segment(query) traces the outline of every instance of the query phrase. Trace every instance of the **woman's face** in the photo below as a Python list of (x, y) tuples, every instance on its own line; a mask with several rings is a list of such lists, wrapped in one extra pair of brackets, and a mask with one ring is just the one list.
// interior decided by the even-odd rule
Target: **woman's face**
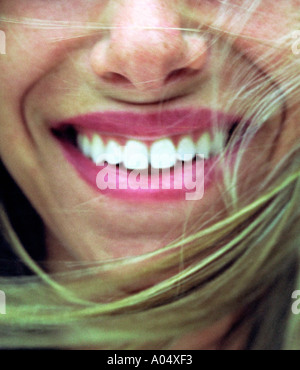
[[(299, 27), (300, 0), (257, 1), (235, 0), (225, 2), (193, 0), (0, 0), (0, 15), (17, 21), (26, 18), (26, 22), (1, 22), (0, 27), (6, 34), (6, 55), (0, 55), (0, 105), (0, 155), (8, 169), (42, 217), (46, 225), (49, 257), (53, 259), (64, 257), (86, 260), (102, 260), (137, 255), (158, 249), (197, 225), (198, 229), (226, 215), (224, 197), (225, 186), (220, 174), (222, 164), (216, 161), (224, 152), (224, 147), (234, 123), (245, 117), (254, 126), (248, 105), (259, 106), (261, 91), (254, 91), (261, 81), (277, 103), (265, 125), (255, 134), (243, 157), (238, 176), (239, 198), (255, 196), (255, 187), (300, 137), (292, 104), (285, 92), (278, 70), (294, 57), (290, 41), (275, 49), (274, 44)], [(197, 184), (204, 183), (204, 196), (200, 199), (186, 200), (187, 189), (131, 189), (100, 191), (99, 184), (113, 174), (114, 164), (120, 162), (116, 176), (108, 181), (126, 182), (132, 170), (141, 170), (140, 179), (145, 179), (152, 168), (171, 168), (171, 174), (183, 176), (179, 168), (173, 170), (174, 162), (184, 154), (192, 154), (185, 157), (184, 173), (196, 176)], [(190, 160), (196, 151), (205, 155), (204, 174), (200, 171), (203, 160)], [(98, 175), (104, 169), (100, 162), (109, 158), (110, 163), (107, 177)], [(169, 178), (166, 172), (157, 176), (160, 185)], [(115, 157), (121, 147), (127, 150), (127, 157)], [(244, 88), (250, 80), (253, 91)], [(34, 26), (28, 24), (28, 20), (36, 21)], [(133, 163), (137, 157), (141, 163)]]

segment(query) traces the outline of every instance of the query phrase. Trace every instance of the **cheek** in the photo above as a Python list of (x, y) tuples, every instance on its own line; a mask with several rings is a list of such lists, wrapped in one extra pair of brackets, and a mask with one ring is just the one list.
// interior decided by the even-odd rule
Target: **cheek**
[(6, 55), (0, 58), (0, 66), (1, 72), (0, 76), (1, 88), (0, 94), (5, 97), (8, 91), (16, 97), (20, 98), (29, 87), (50, 70), (54, 67), (65, 51), (65, 45), (51, 41), (51, 39), (67, 37), (66, 32), (59, 31), (51, 32), (51, 38), (48, 36), (46, 31), (36, 31), (26, 29), (20, 26), (3, 29), (6, 35)]
[[(59, 52), (58, 48), (45, 42), (45, 33), (26, 29), (20, 26), (5, 28), (7, 44), (7, 54), (0, 58), (0, 68), (1, 72), (0, 77), (0, 132), (1, 136), (0, 140), (1, 146), (0, 150), (3, 158), (12, 158), (18, 154), (22, 160), (23, 152), (28, 150), (28, 154), (33, 150), (30, 147), (30, 139), (23, 120), (23, 103), (27, 93), (33, 85), (39, 81), (44, 75), (54, 64)], [(15, 148), (11, 154), (12, 148)]]
[[(38, 161), (31, 138), (23, 118), (24, 101), (28, 92), (36, 84), (55, 66), (60, 57), (61, 59), (65, 51), (65, 46), (58, 43), (53, 43), (49, 42), (49, 32), (42, 30), (34, 30), (18, 25), (9, 27), (6, 25), (3, 29), (6, 35), (6, 55), (0, 56), (0, 144), (0, 154), (1, 158), (11, 173), (23, 189), (27, 189), (28, 195), (32, 192), (38, 196), (39, 189), (43, 189), (42, 179), (40, 174)], [(66, 35), (66, 31), (60, 31), (51, 32), (51, 36), (62, 37)], [(32, 179), (35, 179), (34, 184)]]
[[(65, 55), (68, 49), (78, 45), (78, 40), (84, 40), (88, 32), (84, 27), (87, 21), (98, 21), (97, 16), (104, 16), (104, 9), (107, 0), (99, 1), (95, 0), (87, 1), (81, 0), (51, 1), (37, 0), (0, 0), (0, 13), (3, 18), (15, 20), (17, 22), (10, 23), (0, 22), (0, 29), (6, 34), (6, 56), (0, 59), (0, 80), (2, 88), (1, 93), (5, 95), (4, 90), (9, 89), (19, 95), (42, 76), (57, 65)], [(22, 24), (22, 19), (26, 24)]]

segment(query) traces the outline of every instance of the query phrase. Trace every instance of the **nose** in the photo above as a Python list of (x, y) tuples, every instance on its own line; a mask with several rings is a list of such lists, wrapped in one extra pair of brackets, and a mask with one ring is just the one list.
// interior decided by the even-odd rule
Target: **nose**
[(166, 85), (176, 77), (176, 80), (181, 79), (193, 72), (201, 71), (206, 63), (208, 51), (206, 40), (199, 34), (190, 34), (181, 29), (181, 17), (175, 5), (178, 1), (162, 0), (122, 0), (112, 14), (110, 21), (110, 31), (108, 36), (99, 40), (93, 45), (90, 57), (91, 67), (98, 77), (113, 85), (121, 83), (127, 83), (141, 91), (159, 89)]

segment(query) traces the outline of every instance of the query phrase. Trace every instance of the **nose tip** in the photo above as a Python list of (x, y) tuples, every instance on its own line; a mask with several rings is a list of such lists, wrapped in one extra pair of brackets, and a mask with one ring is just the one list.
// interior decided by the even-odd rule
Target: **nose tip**
[(90, 63), (93, 70), (100, 78), (114, 85), (120, 83), (127, 83), (142, 91), (162, 88), (175, 76), (181, 78), (192, 71), (200, 71), (206, 62), (207, 54), (207, 46), (203, 37), (184, 34), (180, 29), (180, 19), (177, 15), (166, 12), (166, 7), (150, 7), (154, 1), (141, 3), (150, 5), (148, 9), (142, 9), (140, 5), (134, 8), (131, 0), (131, 7), (119, 15), (114, 23), (108, 38), (99, 40), (93, 47), (90, 57)]

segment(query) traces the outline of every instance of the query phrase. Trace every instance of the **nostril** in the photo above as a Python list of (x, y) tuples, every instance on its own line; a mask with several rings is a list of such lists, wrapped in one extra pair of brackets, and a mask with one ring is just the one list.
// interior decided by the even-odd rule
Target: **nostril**
[(126, 84), (130, 84), (130, 80), (123, 75), (118, 73), (112, 72), (106, 72), (108, 73), (104, 73), (101, 77), (104, 81), (112, 83), (118, 85), (122, 84), (122, 85)]
[(183, 79), (183, 78), (191, 76), (197, 74), (198, 72), (197, 70), (190, 68), (179, 68), (181, 69), (177, 69), (169, 73), (165, 80), (166, 83), (170, 82), (174, 82), (179, 79)]

